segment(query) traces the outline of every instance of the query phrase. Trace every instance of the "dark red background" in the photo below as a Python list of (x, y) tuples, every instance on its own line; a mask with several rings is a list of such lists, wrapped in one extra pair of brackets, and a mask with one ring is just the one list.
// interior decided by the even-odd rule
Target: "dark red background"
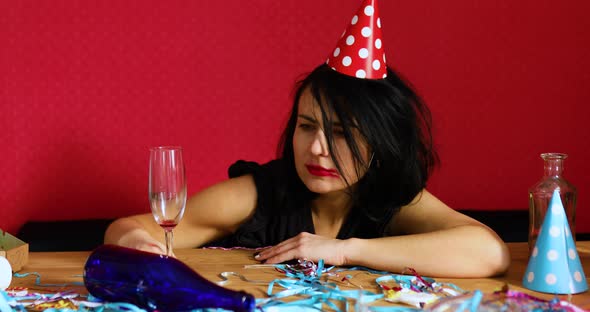
[[(182, 145), (185, 153), (190, 194), (226, 177), (226, 167), (238, 158), (264, 162), (274, 157), (275, 146), (289, 107), (294, 80), (325, 60), (361, 1), (326, 0), (124, 1), (29, 0), (0, 2), (0, 227), (13, 233), (27, 220), (65, 220), (85, 218), (110, 218), (149, 211), (147, 197), (147, 173), (148, 147), (156, 145)], [(578, 230), (590, 232), (589, 190), (590, 186), (589, 110), (590, 54), (590, 2), (585, 0), (557, 1), (471, 1), (380, 1), (388, 63), (409, 77), (431, 107), (435, 122), (435, 137), (442, 161), (428, 188), (456, 209), (527, 209), (527, 189), (542, 176), (541, 152), (564, 152), (570, 155), (566, 163), (566, 177), (578, 187)]]

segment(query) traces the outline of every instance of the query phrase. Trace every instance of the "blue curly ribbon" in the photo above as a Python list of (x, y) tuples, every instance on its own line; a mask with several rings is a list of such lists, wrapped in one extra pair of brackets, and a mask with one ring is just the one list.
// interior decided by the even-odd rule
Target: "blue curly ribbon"
[[(13, 273), (14, 277), (22, 278), (25, 277), (32, 275), (36, 276), (35, 283), (36, 286), (47, 287), (56, 287), (75, 286), (84, 286), (83, 282), (77, 282), (58, 284), (45, 284), (41, 283), (41, 276), (39, 273), (35, 272), (30, 272), (28, 273)], [(81, 277), (81, 275), (73, 275), (76, 277)]]
[[(349, 303), (347, 299), (354, 299), (359, 304), (366, 304), (385, 297), (382, 293), (375, 293), (365, 290), (340, 290), (335, 283), (327, 282), (321, 282), (320, 278), (323, 272), (329, 271), (332, 267), (327, 270), (323, 270), (324, 262), (320, 261), (317, 268), (316, 274), (305, 275), (304, 273), (292, 271), (285, 272), (287, 279), (276, 279), (270, 282), (267, 291), (268, 298), (262, 299), (257, 299), (257, 308), (262, 311), (266, 311), (270, 312), (277, 311), (281, 312), (286, 311), (315, 311), (322, 310), (322, 305), (325, 305), (335, 311), (341, 311), (334, 302), (340, 301), (344, 307), (344, 311), (349, 311)], [(380, 277), (375, 281), (380, 282), (393, 280), (401, 284), (409, 285), (415, 277), (407, 275), (398, 275), (388, 272), (372, 270), (365, 267), (351, 267), (353, 268), (340, 269), (334, 272), (360, 270), (375, 274), (391, 274), (389, 275)], [(367, 307), (369, 311), (382, 312), (406, 312), (421, 311), (420, 309), (405, 307), (395, 307)], [(281, 301), (280, 299), (295, 295), (306, 295), (308, 298), (286, 302)], [(273, 290), (275, 285), (279, 286), (286, 289), (273, 294)], [(423, 278), (426, 282), (433, 283), (435, 279), (427, 278)]]
[(12, 312), (12, 309), (8, 302), (9, 300), (9, 298), (6, 292), (2, 291), (0, 291), (0, 312)]

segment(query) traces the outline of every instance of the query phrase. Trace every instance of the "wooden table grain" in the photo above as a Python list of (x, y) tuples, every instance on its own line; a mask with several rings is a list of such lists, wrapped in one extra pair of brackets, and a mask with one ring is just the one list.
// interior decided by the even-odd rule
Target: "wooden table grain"
[[(245, 268), (244, 265), (258, 264), (253, 257), (253, 251), (249, 250), (190, 249), (180, 249), (175, 251), (177, 258), (185, 263), (207, 279), (214, 282), (222, 281), (218, 274), (222, 272), (237, 272), (248, 279), (268, 282), (284, 276), (272, 268)], [(29, 261), (19, 273), (38, 272), (41, 276), (41, 284), (69, 284), (82, 281), (83, 267), (90, 252), (32, 252), (29, 256)], [(535, 292), (522, 288), (522, 280), (528, 261), (528, 249), (526, 243), (508, 243), (511, 255), (511, 264), (507, 273), (498, 277), (463, 279), (435, 278), (440, 282), (450, 282), (466, 290), (474, 290), (478, 289), (484, 292), (493, 292), (508, 284), (511, 289), (521, 291), (541, 298), (550, 299), (555, 295)], [(58, 291), (66, 289), (73, 290), (79, 293), (86, 293), (85, 287), (76, 285), (40, 287), (35, 285), (35, 276), (13, 278), (12, 287), (22, 287), (49, 292)], [(360, 286), (369, 291), (380, 292), (374, 280), (380, 275), (369, 274), (358, 271), (342, 272), (354, 276), (352, 281), (356, 286), (340, 282), (339, 287), (343, 289), (355, 289)], [(229, 282), (224, 286), (233, 289), (246, 291), (258, 298), (265, 298), (267, 286), (243, 281), (236, 277), (230, 277)], [(577, 242), (577, 247), (588, 282), (588, 278), (590, 267), (590, 241)], [(590, 309), (590, 291), (571, 296), (571, 302), (585, 309)], [(380, 301), (376, 305), (388, 305), (388, 302)], [(567, 300), (568, 295), (559, 295), (560, 298)], [(333, 278), (339, 282), (341, 278)]]

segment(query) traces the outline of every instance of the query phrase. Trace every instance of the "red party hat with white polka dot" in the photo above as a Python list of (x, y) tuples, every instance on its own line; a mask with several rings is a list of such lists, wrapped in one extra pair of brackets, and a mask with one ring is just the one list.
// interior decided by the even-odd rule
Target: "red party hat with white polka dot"
[(576, 247), (570, 229), (561, 198), (559, 187), (553, 193), (551, 200), (549, 205), (534, 248), (530, 256), (528, 265), (523, 278), (523, 287), (536, 291), (554, 294), (574, 294), (583, 292), (588, 290), (586, 279)]
[(364, 0), (357, 13), (352, 18), (349, 25), (338, 42), (337, 46), (329, 57), (326, 63), (333, 69), (341, 73), (358, 78), (375, 79), (381, 79), (386, 77), (387, 73), (385, 56), (382, 44), (381, 22), (377, 5), (377, 0)]

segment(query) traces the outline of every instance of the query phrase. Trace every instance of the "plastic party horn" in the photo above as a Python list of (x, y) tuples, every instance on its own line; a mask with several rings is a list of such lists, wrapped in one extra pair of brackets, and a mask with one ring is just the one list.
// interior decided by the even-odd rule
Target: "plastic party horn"
[(523, 278), (523, 286), (528, 289), (540, 292), (556, 294), (574, 294), (583, 292), (588, 289), (585, 275), (572, 236), (558, 188), (554, 191), (535, 246), (530, 256), (529, 262)]

